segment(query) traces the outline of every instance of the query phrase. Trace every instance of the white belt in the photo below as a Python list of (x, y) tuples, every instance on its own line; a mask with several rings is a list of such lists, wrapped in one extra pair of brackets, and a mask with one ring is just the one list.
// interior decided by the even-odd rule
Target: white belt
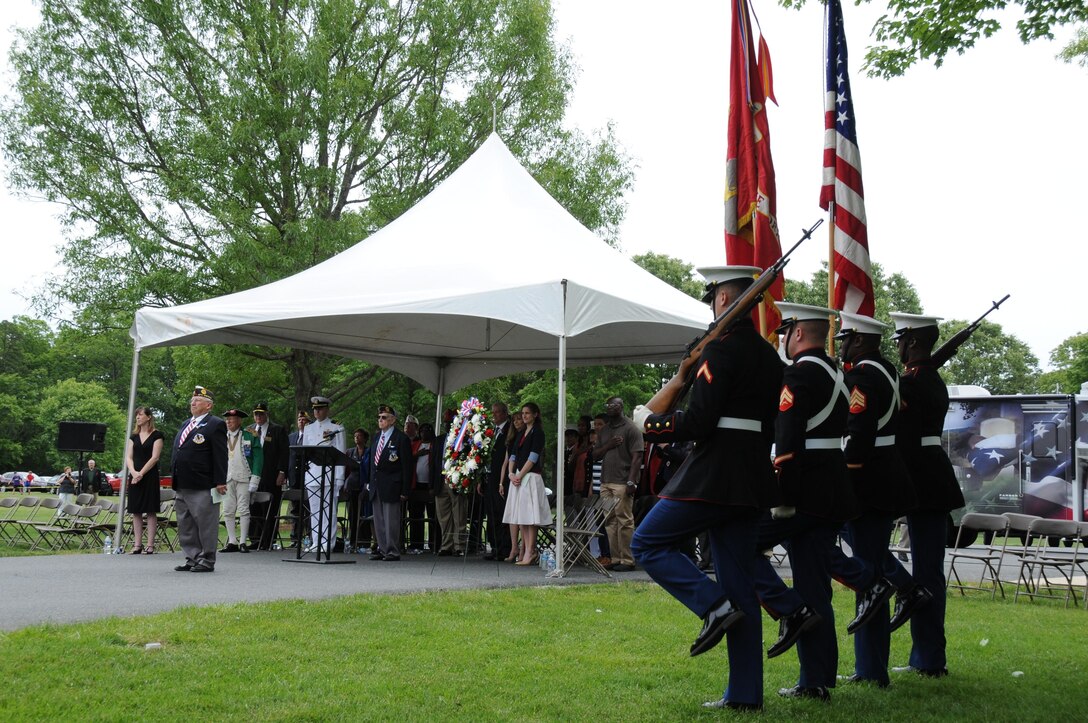
[(762, 432), (762, 426), (761, 421), (742, 418), (724, 416), (718, 419), (717, 427), (721, 429), (729, 429), (753, 432)]
[(881, 447), (894, 446), (896, 440), (894, 435), (876, 436), (874, 443), (874, 447)]
[(842, 438), (810, 438), (805, 440), (805, 448), (812, 450), (820, 449), (821, 450), (842, 450)]
[(923, 436), (920, 440), (921, 446), (941, 446), (941, 436)]

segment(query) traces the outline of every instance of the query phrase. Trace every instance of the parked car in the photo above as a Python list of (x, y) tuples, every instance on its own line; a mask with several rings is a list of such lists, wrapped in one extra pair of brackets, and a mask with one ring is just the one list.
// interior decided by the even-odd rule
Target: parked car
[[(100, 494), (109, 494), (118, 495), (120, 492), (121, 478), (121, 474), (119, 473), (115, 475), (108, 475), (108, 478), (110, 486), (110, 492)], [(167, 475), (165, 476), (160, 476), (160, 488), (170, 488), (172, 485), (172, 480), (171, 476)]]
[(15, 488), (23, 491), (32, 486), (36, 486), (45, 482), (44, 480), (40, 480), (35, 473), (27, 471), (12, 471), (3, 473), (0, 477), (0, 485), (10, 488)]

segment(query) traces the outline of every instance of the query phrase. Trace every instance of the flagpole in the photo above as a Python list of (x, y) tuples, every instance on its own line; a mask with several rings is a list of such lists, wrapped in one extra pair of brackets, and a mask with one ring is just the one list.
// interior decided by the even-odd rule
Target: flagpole
[[(828, 303), (828, 308), (834, 309), (834, 256), (835, 250), (834, 246), (835, 228), (835, 202), (831, 201), (828, 205), (829, 213), (828, 233), (829, 237), (828, 244), (829, 251), (828, 262), (828, 279), (827, 283)], [(834, 337), (836, 332), (835, 325), (832, 320), (829, 329), (827, 343), (828, 356), (835, 357), (835, 350)]]

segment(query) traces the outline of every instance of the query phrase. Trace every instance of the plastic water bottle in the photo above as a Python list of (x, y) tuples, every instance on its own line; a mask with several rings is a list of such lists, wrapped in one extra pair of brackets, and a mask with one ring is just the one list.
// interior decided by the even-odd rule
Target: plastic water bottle
[(549, 551), (548, 555), (547, 568), (546, 568), (548, 573), (555, 572), (557, 564), (556, 558), (554, 552)]
[(112, 537), (107, 535), (103, 548), (103, 554), (109, 555), (113, 553), (112, 546)]

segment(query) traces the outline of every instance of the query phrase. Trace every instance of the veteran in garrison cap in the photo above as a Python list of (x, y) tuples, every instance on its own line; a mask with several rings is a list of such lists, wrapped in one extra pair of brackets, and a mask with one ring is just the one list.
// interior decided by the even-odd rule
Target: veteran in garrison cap
[[(315, 552), (321, 540), (321, 551), (330, 552), (335, 541), (337, 500), (346, 477), (344, 465), (337, 465), (325, 470), (321, 465), (312, 462), (308, 465), (305, 482), (310, 509), (312, 543), (308, 551)], [(314, 396), (310, 399), (314, 420), (303, 429), (302, 444), (306, 446), (323, 446), (332, 447), (346, 454), (346, 435), (343, 427), (330, 419), (330, 400), (323, 396)], [(331, 487), (322, 495), (322, 473), (327, 484), (331, 481)]]
[(405, 433), (396, 427), (397, 416), (395, 409), (391, 405), (381, 404), (377, 411), (378, 431), (373, 437), (370, 459), (369, 493), (374, 512), (374, 527), (379, 549), (369, 559), (376, 561), (396, 561), (400, 560), (402, 536), (401, 505), (407, 500), (414, 471), (415, 461), (411, 453), (411, 441)]
[(909, 620), (912, 646), (906, 670), (934, 678), (947, 674), (945, 611), (944, 547), (948, 512), (963, 506), (964, 500), (951, 464), (941, 443), (941, 435), (949, 401), (947, 389), (930, 355), (939, 337), (939, 316), (892, 312), (891, 316), (895, 329), (894, 338), (904, 370), (900, 383), (902, 410), (897, 437), (897, 444), (918, 494), (918, 506), (907, 515), (911, 552), (913, 588), (897, 594), (891, 625), (893, 630)]
[[(770, 458), (783, 366), (774, 348), (763, 339), (749, 316), (738, 321), (728, 332), (707, 343), (698, 361), (681, 369), (680, 380), (693, 368), (695, 373), (686, 409), (651, 415), (644, 407), (636, 408), (633, 418), (650, 443), (694, 441), (694, 449), (659, 494), (659, 500), (637, 528), (632, 541), (633, 556), (652, 578), (702, 620), (702, 626), (690, 648), (690, 655), (699, 655), (727, 639), (729, 679), (721, 698), (704, 704), (711, 708), (759, 709), (763, 705), (762, 636), (759, 605), (752, 579), (756, 556), (757, 523), (762, 511), (776, 503), (776, 484)], [(705, 299), (715, 319), (751, 286), (761, 269), (752, 266), (700, 267), (699, 271), (707, 280)], [(707, 530), (718, 576), (713, 581), (681, 551), (683, 541)]]
[(214, 403), (211, 391), (202, 386), (196, 386), (190, 398), (189, 407), (192, 415), (181, 428), (174, 441), (171, 465), (172, 485), (176, 493), (175, 502), (179, 541), (186, 558), (185, 563), (174, 568), (180, 572), (211, 572), (215, 569), (219, 527), (220, 497), (226, 492), (228, 452), (227, 447), (227, 430), (224, 420), (210, 413)]

